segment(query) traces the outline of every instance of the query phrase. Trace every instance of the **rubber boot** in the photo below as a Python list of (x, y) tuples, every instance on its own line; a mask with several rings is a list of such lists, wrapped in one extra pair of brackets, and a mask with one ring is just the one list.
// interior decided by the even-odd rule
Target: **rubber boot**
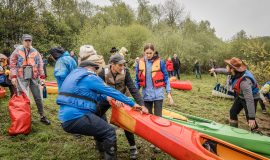
[(96, 140), (95, 143), (96, 141), (96, 145), (95, 150), (96, 148), (99, 152), (99, 159), (103, 160), (104, 158), (105, 149), (104, 148), (101, 142), (100, 142)]
[(238, 121), (230, 120), (230, 126), (233, 127), (238, 128)]
[(116, 151), (117, 153), (117, 148), (116, 144), (109, 144), (103, 143), (103, 146), (105, 150), (104, 155), (104, 160), (117, 160), (117, 155)]

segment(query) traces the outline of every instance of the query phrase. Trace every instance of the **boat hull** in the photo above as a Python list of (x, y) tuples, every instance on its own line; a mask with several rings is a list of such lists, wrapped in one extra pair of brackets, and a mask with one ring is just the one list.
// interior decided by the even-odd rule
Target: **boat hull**
[[(141, 114), (140, 112), (132, 110), (129, 106), (124, 105), (123, 107), (116, 107), (115, 104), (112, 104), (112, 110), (111, 123), (136, 134), (158, 147), (165, 152), (177, 159), (184, 160), (222, 160), (220, 159), (228, 160), (233, 158), (249, 160), (262, 159), (266, 159), (266, 158), (228, 143), (223, 141), (196, 131), (179, 124), (169, 121), (163, 118), (148, 114)], [(218, 156), (205, 149), (201, 144), (205, 144), (205, 141), (213, 141), (220, 147), (216, 147), (217, 154), (223, 156), (223, 157)]]
[[(168, 109), (167, 111), (168, 114), (163, 114), (163, 117), (167, 119), (177, 123), (193, 129), (197, 131), (220, 139), (238, 146), (265, 156), (270, 157), (270, 137), (254, 133), (251, 132), (246, 130), (237, 128), (222, 124), (206, 119), (190, 115), (175, 111), (170, 111), (173, 112), (175, 116), (173, 117), (170, 113)], [(179, 117), (180, 115), (183, 116), (188, 119), (188, 121), (175, 117), (177, 116)]]

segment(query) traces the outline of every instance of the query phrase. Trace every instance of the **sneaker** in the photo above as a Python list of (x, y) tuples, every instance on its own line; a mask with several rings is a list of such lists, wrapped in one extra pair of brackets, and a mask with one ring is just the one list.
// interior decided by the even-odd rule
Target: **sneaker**
[(157, 147), (154, 148), (154, 153), (161, 153), (161, 150)]
[(40, 120), (40, 122), (41, 122), (46, 125), (50, 125), (52, 123), (44, 116), (42, 116)]
[(262, 111), (263, 114), (267, 114), (267, 112), (265, 109), (263, 110)]
[(152, 144), (151, 143), (150, 148), (152, 148), (154, 152), (155, 153), (160, 153), (162, 151), (160, 149)]
[(138, 151), (136, 145), (132, 146), (130, 146), (130, 159), (137, 159)]
[(73, 136), (77, 139), (79, 139), (83, 136), (80, 134), (73, 134)]
[(156, 147), (152, 144), (151, 143), (150, 148), (154, 149)]

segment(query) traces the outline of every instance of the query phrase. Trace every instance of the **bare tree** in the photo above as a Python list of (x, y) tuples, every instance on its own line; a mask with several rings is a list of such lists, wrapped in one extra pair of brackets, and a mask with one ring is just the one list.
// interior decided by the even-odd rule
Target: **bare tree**
[(151, 9), (152, 13), (153, 23), (158, 24), (159, 24), (162, 19), (163, 15), (163, 12), (162, 5), (160, 4), (156, 5), (153, 5)]
[(170, 26), (171, 26), (175, 25), (180, 24), (181, 21), (184, 16), (184, 6), (181, 4), (176, 0), (166, 0), (163, 6), (164, 16), (165, 14), (165, 19)]
[(147, 0), (137, 0), (139, 5), (138, 6), (138, 15), (137, 19), (140, 23), (141, 24), (148, 25), (146, 26), (151, 26), (152, 24), (152, 17), (150, 8), (149, 3), (151, 3)]

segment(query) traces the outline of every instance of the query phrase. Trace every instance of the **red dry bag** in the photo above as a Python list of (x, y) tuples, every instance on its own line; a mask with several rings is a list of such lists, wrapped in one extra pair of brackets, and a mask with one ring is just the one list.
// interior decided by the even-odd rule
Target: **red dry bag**
[(12, 98), (10, 99), (9, 104), (9, 112), (11, 120), (11, 125), (8, 131), (9, 133), (9, 135), (26, 134), (30, 133), (31, 127), (31, 116), (30, 101), (29, 99), (23, 91), (20, 95), (18, 94), (14, 94)]

